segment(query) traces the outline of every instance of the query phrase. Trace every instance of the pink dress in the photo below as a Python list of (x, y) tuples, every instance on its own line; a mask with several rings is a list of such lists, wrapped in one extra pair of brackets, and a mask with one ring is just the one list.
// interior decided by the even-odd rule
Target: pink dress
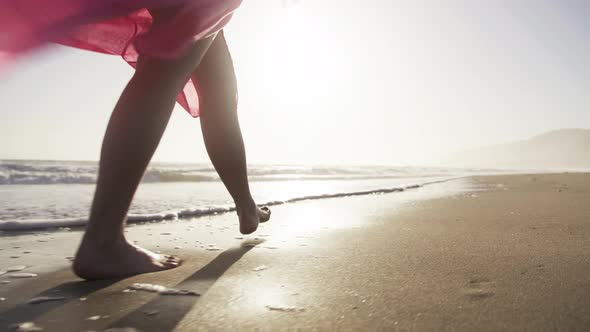
[[(47, 43), (54, 42), (82, 49), (121, 56), (134, 68), (139, 54), (165, 58), (178, 57), (194, 42), (220, 30), (226, 25), (242, 0), (0, 0), (0, 68), (18, 55), (23, 54)], [(193, 83), (190, 79), (177, 99), (178, 103), (194, 117), (199, 115), (197, 91)], [(148, 10), (166, 9), (174, 7), (173, 15), (167, 16), (156, 24)]]

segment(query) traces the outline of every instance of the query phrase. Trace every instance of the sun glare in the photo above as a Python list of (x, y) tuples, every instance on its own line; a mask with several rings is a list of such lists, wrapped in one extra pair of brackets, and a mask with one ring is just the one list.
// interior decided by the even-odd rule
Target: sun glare
[[(343, 90), (345, 82), (340, 79), (342, 72), (346, 69), (344, 63), (348, 55), (343, 51), (345, 47), (339, 40), (342, 32), (328, 26), (317, 13), (302, 3), (298, 3), (283, 10), (275, 19), (268, 43), (274, 47), (264, 50), (269, 53), (265, 64), (267, 73), (273, 77), (272, 83), (269, 87), (268, 92), (281, 107), (281, 112), (302, 115), (301, 112), (317, 114), (318, 110), (326, 109), (335, 92)], [(305, 94), (305, 98), (300, 97)]]

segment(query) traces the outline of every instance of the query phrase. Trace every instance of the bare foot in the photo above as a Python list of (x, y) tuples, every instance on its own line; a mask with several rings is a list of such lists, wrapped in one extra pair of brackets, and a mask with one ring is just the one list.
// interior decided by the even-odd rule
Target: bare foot
[(79, 248), (73, 263), (73, 272), (82, 279), (91, 280), (110, 279), (126, 277), (139, 274), (161, 271), (174, 268), (180, 265), (180, 259), (173, 256), (157, 254), (129, 243), (125, 239), (109, 245), (99, 246), (92, 243), (93, 241), (85, 238)]
[(270, 218), (271, 212), (269, 208), (265, 206), (260, 208), (254, 205), (254, 208), (244, 209), (237, 209), (240, 225), (240, 232), (243, 234), (250, 234), (256, 231), (258, 227), (259, 223), (267, 222)]

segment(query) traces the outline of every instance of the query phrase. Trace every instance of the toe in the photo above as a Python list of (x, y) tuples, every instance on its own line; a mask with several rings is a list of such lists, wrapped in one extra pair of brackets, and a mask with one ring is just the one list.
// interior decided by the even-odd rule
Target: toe
[(167, 259), (167, 261), (178, 262), (182, 261), (181, 260), (179, 257), (175, 256), (169, 256)]
[(260, 210), (262, 213), (260, 217), (260, 222), (262, 223), (266, 222), (270, 219), (271, 211), (268, 207), (264, 206), (265, 207), (261, 207)]
[(174, 268), (180, 266), (181, 263), (178, 261), (165, 261), (161, 264), (165, 267), (170, 268)]

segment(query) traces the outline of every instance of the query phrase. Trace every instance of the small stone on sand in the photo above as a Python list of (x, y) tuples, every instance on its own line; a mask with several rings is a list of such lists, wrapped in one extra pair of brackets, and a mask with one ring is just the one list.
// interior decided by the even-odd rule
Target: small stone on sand
[(31, 299), (26, 303), (31, 304), (37, 304), (47, 302), (58, 301), (62, 301), (66, 299), (65, 297), (50, 297), (43, 296), (39, 297), (36, 297)]
[(201, 295), (193, 291), (187, 290), (170, 289), (166, 289), (166, 290), (159, 292), (159, 294), (164, 295), (180, 295), (187, 296), (185, 295), (192, 296), (199, 296)]
[(156, 315), (160, 312), (157, 310), (153, 310), (149, 311), (144, 311), (144, 314), (148, 316), (151, 316)]
[(219, 251), (223, 250), (223, 248), (215, 247), (209, 247), (205, 249), (208, 251)]
[(96, 316), (91, 316), (85, 319), (88, 320), (93, 321), (98, 320), (102, 317), (99, 315), (94, 315)]
[(161, 233), (161, 235), (172, 235), (172, 233), (168, 232), (163, 232), (165, 233)]
[(131, 288), (129, 289), (141, 291), (153, 292), (157, 293), (161, 295), (184, 295), (199, 296), (201, 295), (193, 291), (187, 290), (181, 290), (172, 288), (168, 288), (164, 286), (160, 285), (151, 284), (143, 283), (135, 283), (129, 287)]
[(15, 258), (20, 258), (20, 256), (10, 256), (10, 258), (17, 259)]
[(260, 265), (262, 266), (259, 266), (253, 269), (253, 271), (260, 271), (268, 269), (269, 268), (265, 265)]
[(4, 280), (0, 282), (2, 284), (9, 284), (12, 282), (8, 280)]
[(268, 305), (266, 306), (269, 310), (273, 311), (290, 312), (301, 312), (305, 311), (305, 309), (292, 306), (278, 306)]
[(82, 297), (78, 299), (81, 301), (85, 301), (88, 299), (86, 297)]
[(9, 275), (9, 277), (14, 278), (29, 278), (38, 276), (37, 274), (33, 273), (16, 273)]
[(25, 323), (20, 323), (16, 325), (15, 326), (15, 330), (18, 332), (25, 332), (38, 331), (42, 331), (43, 329), (35, 324), (34, 322), (23, 322)]

